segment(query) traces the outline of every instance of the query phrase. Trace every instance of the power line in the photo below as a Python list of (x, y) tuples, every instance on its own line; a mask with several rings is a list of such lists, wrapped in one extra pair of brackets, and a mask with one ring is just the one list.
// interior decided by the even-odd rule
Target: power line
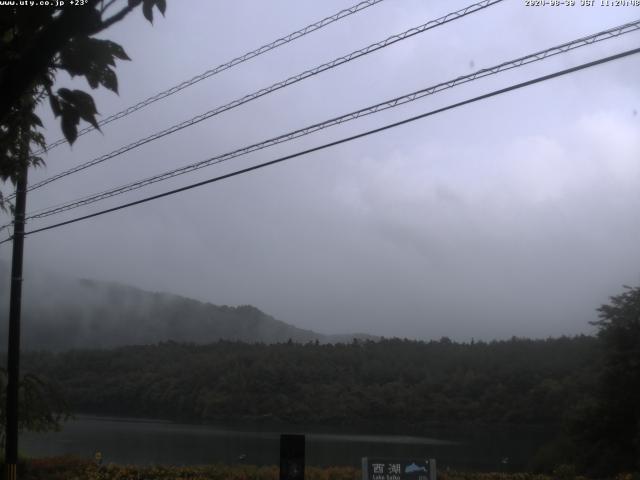
[[(97, 125), (102, 126), (129, 115), (143, 108), (217, 74), (293, 41), (376, 4), (380, 3), (385, 0), (366, 0), (300, 29), (222, 64), (197, 75), (190, 79), (156, 94), (108, 117), (100, 121)], [(39, 154), (50, 150), (66, 142), (66, 138), (60, 138), (35, 154)], [(78, 131), (78, 137), (94, 130), (92, 125)]]
[[(266, 162), (179, 188), (107, 209), (87, 215), (26, 232), (25, 236), (49, 230), (137, 205), (185, 191), (246, 173), (325, 149), (334, 146), (355, 140), (450, 110), (532, 85), (629, 56), (640, 53), (640, 48), (636, 48), (590, 62), (539, 77), (478, 96), (390, 124), (331, 142), (309, 149), (285, 156)], [(10, 238), (0, 242), (5, 244)]]
[(637, 20), (584, 37), (487, 68), (401, 96), (315, 124), (257, 143), (203, 160), (198, 162), (118, 187), (42, 210), (30, 213), (26, 219), (35, 219), (42, 218), (86, 205), (147, 186), (161, 181), (235, 158), (307, 135), (312, 133), (362, 117), (402, 105), (459, 85), (548, 58), (574, 49), (635, 31), (640, 30), (640, 20)]
[(28, 191), (34, 190), (59, 179), (93, 166), (120, 155), (150, 142), (166, 136), (249, 102), (278, 90), (376, 51), (429, 30), (471, 14), (503, 1), (504, 0), (482, 0), (482, 1), (405, 31), (333, 60), (293, 76), (250, 94), (246, 95), (227, 104), (216, 108), (134, 142), (101, 156), (29, 186)]

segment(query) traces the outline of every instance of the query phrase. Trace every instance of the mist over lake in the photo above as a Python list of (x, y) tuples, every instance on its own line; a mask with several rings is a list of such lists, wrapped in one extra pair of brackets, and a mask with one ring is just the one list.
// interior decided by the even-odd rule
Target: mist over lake
[(28, 455), (43, 456), (74, 454), (92, 458), (97, 451), (102, 453), (104, 461), (122, 464), (155, 464), (200, 465), (213, 463), (271, 465), (278, 464), (280, 433), (306, 432), (307, 466), (347, 466), (360, 467), (362, 457), (392, 457), (437, 458), (439, 467), (445, 470), (449, 468), (490, 471), (516, 471), (528, 468), (532, 451), (541, 446), (552, 435), (549, 430), (528, 427), (514, 428), (481, 427), (477, 428), (446, 427), (434, 428), (430, 432), (447, 438), (431, 438), (423, 436), (365, 434), (326, 428), (324, 433), (321, 427), (300, 425), (290, 427), (258, 425), (259, 430), (252, 430), (250, 425), (204, 426), (119, 418), (80, 416), (66, 424), (60, 434), (29, 434), (25, 436), (23, 449)]

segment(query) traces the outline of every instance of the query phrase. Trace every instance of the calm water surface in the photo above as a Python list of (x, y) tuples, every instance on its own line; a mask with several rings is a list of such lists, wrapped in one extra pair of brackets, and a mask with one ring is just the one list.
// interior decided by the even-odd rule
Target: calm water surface
[(450, 468), (499, 471), (504, 470), (520, 470), (526, 467), (534, 453), (550, 436), (549, 432), (530, 428), (438, 428), (421, 436), (342, 433), (327, 433), (298, 426), (285, 430), (258, 428), (253, 429), (193, 425), (156, 421), (80, 416), (64, 425), (62, 432), (42, 434), (24, 434), (20, 441), (20, 451), (26, 455), (38, 457), (71, 454), (92, 458), (96, 451), (101, 451), (105, 462), (125, 464), (165, 464), (188, 465), (219, 463), (246, 463), (260, 465), (278, 465), (280, 433), (304, 433), (307, 437), (307, 464), (315, 466), (340, 465), (360, 466), (361, 457), (368, 456), (436, 458), (439, 469)]

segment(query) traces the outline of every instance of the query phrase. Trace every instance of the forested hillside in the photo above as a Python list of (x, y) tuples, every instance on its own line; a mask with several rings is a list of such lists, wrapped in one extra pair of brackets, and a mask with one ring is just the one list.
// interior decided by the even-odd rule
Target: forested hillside
[[(322, 342), (349, 341), (355, 337), (366, 339), (367, 335), (326, 335), (302, 329), (278, 320), (252, 306), (219, 306), (172, 294), (148, 292), (134, 287), (113, 283), (67, 278), (46, 273), (26, 275), (24, 290), (22, 344), (24, 349), (66, 350), (74, 348), (107, 348), (128, 345), (152, 344), (169, 340), (200, 343), (214, 342), (220, 339), (271, 343), (288, 341), (305, 342), (318, 340)], [(8, 312), (8, 264), (0, 262), (0, 309)], [(0, 325), (0, 336), (5, 336), (6, 322)]]
[(582, 337), (544, 340), (515, 339), (501, 342), (460, 344), (448, 340), (419, 342), (396, 339), (335, 345), (282, 343), (273, 345), (221, 342), (205, 345), (183, 344), (171, 342), (150, 346), (127, 347), (104, 351), (89, 350), (60, 353), (31, 353), (24, 356), (24, 368), (58, 384), (74, 412), (129, 416), (138, 416), (204, 422), (220, 420), (265, 418), (291, 423), (303, 422), (341, 425), (387, 423), (417, 428), (424, 424), (443, 422), (474, 422), (527, 424), (558, 423), (568, 408), (578, 403), (593, 380), (595, 365), (599, 364), (597, 339)]

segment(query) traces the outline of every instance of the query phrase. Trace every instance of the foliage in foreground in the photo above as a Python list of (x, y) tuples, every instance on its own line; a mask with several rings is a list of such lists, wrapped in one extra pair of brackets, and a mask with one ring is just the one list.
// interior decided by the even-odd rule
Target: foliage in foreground
[[(248, 465), (168, 466), (123, 466), (110, 464), (105, 466), (99, 466), (91, 461), (75, 457), (55, 457), (51, 458), (30, 460), (21, 466), (22, 470), (20, 478), (27, 480), (184, 480), (278, 480), (279, 471), (277, 466), (260, 467)], [(575, 476), (571, 470), (561, 469), (550, 475), (541, 475), (526, 473), (485, 473), (439, 472), (437, 477), (442, 480), (585, 480), (584, 477)], [(307, 467), (305, 473), (306, 480), (360, 480), (361, 470), (350, 467), (331, 467), (323, 468)], [(615, 477), (615, 480), (639, 480), (638, 474), (622, 474)]]
[(610, 303), (599, 307), (599, 321), (593, 323), (598, 327), (598, 334), (604, 354), (601, 373), (594, 393), (574, 415), (572, 423), (573, 434), (581, 453), (577, 459), (584, 469), (597, 475), (609, 474), (615, 471), (640, 471), (640, 316), (640, 287), (626, 287), (624, 292), (610, 298)]
[[(19, 405), (20, 413), (18, 427), (20, 432), (25, 431), (39, 432), (56, 431), (61, 430), (61, 423), (70, 417), (66, 403), (57, 390), (34, 374), (23, 375), (19, 383)], [(5, 441), (6, 415), (5, 411), (7, 386), (8, 381), (6, 369), (0, 367), (0, 448), (4, 448)]]
[[(36, 111), (39, 104), (48, 98), (53, 114), (61, 119), (61, 129), (67, 141), (72, 145), (78, 135), (78, 126), (82, 120), (99, 129), (96, 117), (98, 111), (91, 95), (81, 90), (62, 88), (54, 90), (58, 73), (63, 72), (72, 77), (84, 77), (92, 90), (102, 86), (117, 93), (118, 85), (115, 69), (116, 60), (130, 60), (123, 48), (115, 42), (94, 37), (121, 20), (140, 5), (147, 21), (152, 22), (154, 6), (164, 15), (167, 0), (130, 0), (124, 4), (114, 1), (84, 0), (81, 8), (53, 8), (48, 5), (30, 5), (34, 8), (3, 8), (0, 20), (0, 92), (0, 183), (10, 179), (15, 184), (24, 167), (43, 165), (43, 158), (30, 154), (29, 147), (36, 147), (40, 151), (46, 150), (45, 138), (42, 132), (43, 124)], [(0, 191), (0, 209), (12, 208), (11, 203), (4, 200)]]
[[(104, 466), (99, 466), (91, 461), (74, 457), (56, 457), (52, 458), (30, 460), (23, 466), (24, 470), (21, 477), (25, 480), (126, 480), (180, 480), (184, 479), (197, 480), (242, 480), (246, 479), (267, 480), (276, 480), (280, 477), (278, 467), (274, 466), (259, 467), (248, 465), (229, 466), (225, 465), (193, 466), (124, 466), (111, 464)], [(349, 467), (337, 467), (319, 468), (307, 467), (305, 478), (309, 480), (359, 480), (361, 475), (359, 470)]]

